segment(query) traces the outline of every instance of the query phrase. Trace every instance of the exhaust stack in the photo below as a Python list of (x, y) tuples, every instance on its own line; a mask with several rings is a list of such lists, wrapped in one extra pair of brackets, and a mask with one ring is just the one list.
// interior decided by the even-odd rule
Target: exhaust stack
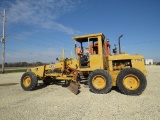
[(119, 49), (119, 54), (121, 54), (121, 47), (120, 42), (120, 38), (123, 37), (123, 33), (118, 39)]

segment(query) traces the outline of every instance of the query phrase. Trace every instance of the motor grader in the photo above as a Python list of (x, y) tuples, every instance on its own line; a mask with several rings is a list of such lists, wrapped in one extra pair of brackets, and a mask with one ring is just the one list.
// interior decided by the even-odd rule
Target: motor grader
[[(86, 79), (90, 90), (94, 93), (103, 94), (107, 93), (111, 90), (112, 86), (117, 86), (121, 93), (129, 95), (138, 95), (142, 93), (145, 89), (147, 84), (146, 75), (146, 71), (144, 63), (144, 57), (141, 55), (135, 54), (137, 55), (132, 55), (126, 54), (120, 51), (120, 46), (119, 47), (119, 55), (116, 47), (113, 49), (113, 53), (111, 53), (111, 47), (108, 40), (103, 33), (96, 33), (98, 34), (93, 34), (78, 36), (73, 37), (74, 41), (74, 46), (76, 58), (73, 57), (73, 53), (71, 54), (71, 58), (65, 58), (65, 52), (66, 51), (62, 50), (62, 58), (57, 58), (58, 62), (53, 64), (45, 65), (32, 68), (28, 69), (21, 77), (21, 86), (24, 90), (28, 91), (36, 89), (39, 80), (43, 80), (44, 84), (49, 84), (55, 81), (64, 81), (63, 83), (68, 86), (68, 87), (73, 93), (78, 94), (82, 78)], [(121, 36), (117, 39), (120, 41)]]

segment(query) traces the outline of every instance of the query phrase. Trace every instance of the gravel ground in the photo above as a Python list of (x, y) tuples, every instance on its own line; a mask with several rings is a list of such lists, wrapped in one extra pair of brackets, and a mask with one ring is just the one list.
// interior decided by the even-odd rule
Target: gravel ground
[(54, 120), (59, 120), (57, 119), (64, 120), (160, 120), (160, 87), (159, 89), (160, 81), (160, 66), (147, 66), (148, 75), (147, 78), (148, 84), (146, 89), (141, 95), (137, 96), (129, 96), (122, 94), (116, 89), (112, 89), (112, 91), (107, 94), (95, 94), (90, 92), (88, 87), (84, 84), (81, 85), (81, 92), (77, 95), (75, 95), (66, 88), (59, 85), (52, 85), (48, 86), (40, 85), (37, 90), (33, 91), (23, 91), (20, 85), (20, 79), (23, 73), (19, 73), (5, 74), (4, 75), (0, 74), (0, 119), (3, 120), (45, 120), (43, 119), (49, 120), (53, 119)]

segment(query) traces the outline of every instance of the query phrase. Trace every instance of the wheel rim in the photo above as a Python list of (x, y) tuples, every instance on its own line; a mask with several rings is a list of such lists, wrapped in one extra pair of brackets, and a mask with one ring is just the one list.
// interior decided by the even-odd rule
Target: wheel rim
[(139, 87), (140, 83), (140, 81), (138, 77), (132, 74), (130, 74), (126, 76), (125, 77), (123, 80), (123, 84), (127, 89), (131, 90), (135, 90)]
[(106, 84), (106, 80), (103, 76), (99, 75), (95, 76), (92, 80), (92, 83), (95, 88), (97, 89), (101, 89), (105, 88)]
[(29, 87), (31, 84), (31, 80), (29, 76), (25, 76), (27, 77), (24, 77), (23, 81), (23, 85), (26, 87)]

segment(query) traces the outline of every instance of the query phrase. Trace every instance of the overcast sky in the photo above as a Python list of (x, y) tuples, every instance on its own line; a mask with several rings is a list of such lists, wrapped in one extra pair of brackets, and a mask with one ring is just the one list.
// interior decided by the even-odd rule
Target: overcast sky
[[(0, 23), (0, 34), (2, 34), (2, 23), (3, 9), (6, 9), (6, 62), (16, 62), (20, 61), (33, 62), (39, 61), (46, 62), (54, 62), (57, 57), (61, 57), (61, 50), (64, 48), (66, 51), (66, 56), (70, 58), (70, 51), (74, 51), (74, 43), (72, 37), (78, 35), (89, 34), (94, 33), (98, 33), (102, 32), (109, 39), (112, 46), (117, 43), (118, 38), (122, 33), (123, 35), (122, 39), (121, 37), (122, 51), (131, 54), (140, 54), (147, 58), (154, 59), (154, 61), (160, 61), (160, 18), (160, 0), (0, 0), (0, 14), (1, 18)], [(0, 43), (0, 54), (2, 50)], [(0, 61), (1, 63), (1, 56)]]

